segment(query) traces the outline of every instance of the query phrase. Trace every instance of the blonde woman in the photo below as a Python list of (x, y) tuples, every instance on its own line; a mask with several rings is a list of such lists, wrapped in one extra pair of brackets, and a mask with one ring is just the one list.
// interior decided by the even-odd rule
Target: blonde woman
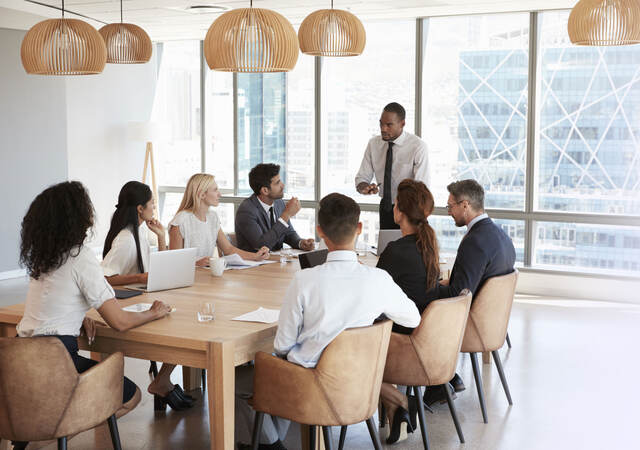
[(169, 225), (170, 249), (191, 248), (197, 248), (197, 266), (203, 266), (208, 264), (208, 260), (212, 255), (215, 248), (219, 248), (226, 255), (236, 253), (244, 259), (259, 261), (269, 257), (269, 251), (268, 247), (262, 247), (255, 253), (241, 250), (232, 245), (222, 230), (219, 219), (216, 213), (211, 207), (218, 206), (221, 195), (214, 178), (211, 174), (199, 173), (192, 176), (188, 181), (182, 201), (174, 218)]

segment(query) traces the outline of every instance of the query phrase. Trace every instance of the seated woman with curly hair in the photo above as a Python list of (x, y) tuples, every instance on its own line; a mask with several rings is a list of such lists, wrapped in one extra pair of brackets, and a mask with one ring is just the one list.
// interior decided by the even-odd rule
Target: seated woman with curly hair
[[(155, 301), (150, 310), (143, 312), (128, 312), (121, 309), (115, 298), (113, 289), (105, 279), (98, 259), (84, 243), (88, 232), (94, 226), (94, 208), (85, 188), (78, 182), (65, 182), (46, 188), (31, 204), (22, 222), (21, 233), (20, 261), (27, 269), (30, 279), (24, 315), (17, 327), (19, 337), (56, 336), (66, 347), (79, 374), (98, 363), (78, 355), (78, 337), (83, 329), (90, 344), (95, 336), (95, 323), (85, 315), (93, 307), (109, 326), (119, 331), (125, 331), (148, 322), (165, 317), (170, 311), (170, 307), (159, 301)], [(139, 404), (141, 392), (131, 380), (124, 378), (123, 395), (123, 405), (116, 415), (122, 416)], [(56, 368), (51, 368), (53, 376)]]

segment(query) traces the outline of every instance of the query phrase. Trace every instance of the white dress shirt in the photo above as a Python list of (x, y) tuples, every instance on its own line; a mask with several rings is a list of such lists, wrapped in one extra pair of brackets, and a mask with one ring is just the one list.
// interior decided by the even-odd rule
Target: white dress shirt
[(315, 367), (324, 349), (339, 333), (348, 328), (368, 326), (382, 314), (398, 324), (413, 328), (419, 325), (421, 317), (413, 301), (409, 299), (386, 271), (358, 263), (355, 251), (335, 251), (329, 253), (325, 264), (297, 272), (287, 290), (280, 312), (278, 327), (274, 343), (276, 353), (286, 355), (288, 360), (304, 367)]
[[(136, 246), (134, 236), (129, 228), (123, 228), (113, 240), (111, 248), (102, 261), (102, 267), (104, 272), (104, 276), (109, 277), (115, 275), (128, 275), (140, 273), (138, 267)], [(141, 256), (143, 264), (144, 272), (148, 272), (150, 252), (151, 251), (147, 235), (147, 227), (144, 222), (138, 229)]]
[(65, 335), (78, 336), (86, 313), (92, 308), (99, 309), (106, 300), (114, 298), (114, 291), (105, 279), (98, 260), (91, 250), (87, 246), (82, 246), (79, 251), (73, 250), (65, 263), (58, 268), (35, 279), (30, 279), (26, 302), (24, 315), (17, 327), (18, 336), (27, 337), (45, 335)]
[(217, 248), (217, 238), (221, 225), (217, 214), (212, 208), (206, 214), (205, 221), (201, 221), (193, 212), (183, 210), (178, 213), (170, 223), (170, 226), (177, 226), (183, 239), (183, 248), (197, 248), (197, 258), (212, 257), (214, 248)]
[[(265, 204), (267, 203), (262, 202), (258, 196), (256, 196), (256, 197), (261, 205), (265, 211), (268, 217), (271, 218), (271, 215), (270, 210), (273, 206), (273, 204), (271, 205)], [(275, 218), (286, 227), (289, 228), (289, 224), (283, 219), (281, 217)], [(275, 211), (274, 214), (275, 216)]]
[[(423, 182), (428, 187), (430, 183), (430, 179), (427, 148), (426, 143), (416, 136), (403, 131), (401, 135), (393, 141), (393, 160), (391, 174), (391, 202), (395, 204), (398, 184), (404, 179), (408, 178)], [(355, 179), (356, 187), (360, 182), (372, 183), (374, 176), (377, 184), (383, 184), (386, 158), (389, 142), (383, 140), (381, 136), (376, 136), (369, 141), (359, 170)], [(379, 186), (379, 196), (383, 197), (383, 186)]]
[(489, 218), (488, 214), (484, 213), (479, 215), (478, 216), (471, 220), (467, 226), (467, 234), (473, 226), (478, 222), (486, 218)]

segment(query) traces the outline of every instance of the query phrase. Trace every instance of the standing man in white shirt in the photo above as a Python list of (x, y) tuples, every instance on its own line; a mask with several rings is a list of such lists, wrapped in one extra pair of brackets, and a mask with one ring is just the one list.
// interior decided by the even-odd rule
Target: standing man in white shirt
[[(426, 143), (418, 137), (403, 130), (405, 123), (405, 110), (400, 104), (393, 102), (384, 107), (380, 120), (381, 135), (373, 137), (368, 144), (359, 170), (355, 178), (356, 190), (360, 193), (366, 195), (378, 194), (382, 197), (379, 209), (380, 229), (396, 229), (400, 227), (393, 221), (393, 204), (397, 195), (397, 188), (400, 182), (406, 178), (422, 181), (428, 187), (430, 183), (428, 160), (428, 153)], [(374, 176), (377, 183), (372, 183)]]
[[(329, 251), (326, 262), (322, 265), (300, 271), (296, 273), (288, 288), (281, 308), (274, 348), (277, 354), (291, 362), (308, 368), (315, 367), (327, 345), (345, 329), (370, 325), (382, 314), (396, 323), (411, 328), (419, 326), (421, 317), (413, 301), (409, 299), (386, 271), (359, 263), (354, 249), (357, 236), (361, 233), (360, 208), (354, 200), (342, 194), (332, 193), (323, 198), (320, 203), (317, 232), (324, 240)], [(236, 408), (250, 431), (254, 414), (247, 402), (253, 385), (253, 369), (239, 366), (236, 373), (237, 399)], [(260, 440), (260, 450), (284, 450), (282, 442), (288, 429), (289, 422), (283, 419), (265, 415)], [(241, 444), (238, 448), (246, 448)]]

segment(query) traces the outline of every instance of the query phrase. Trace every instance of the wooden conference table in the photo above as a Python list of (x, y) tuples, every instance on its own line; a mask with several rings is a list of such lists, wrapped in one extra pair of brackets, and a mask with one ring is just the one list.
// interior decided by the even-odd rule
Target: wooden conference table
[[(173, 306), (177, 309), (167, 317), (121, 333), (107, 327), (98, 327), (95, 341), (90, 348), (85, 339), (80, 338), (80, 349), (109, 354), (119, 351), (129, 357), (171, 363), (196, 368), (207, 369), (208, 401), (211, 439), (211, 449), (230, 450), (234, 448), (234, 409), (235, 367), (252, 360), (257, 351), (272, 352), (277, 325), (234, 321), (230, 319), (261, 307), (279, 310), (286, 289), (295, 272), (299, 270), (297, 258), (285, 264), (277, 262), (243, 270), (227, 270), (222, 277), (213, 277), (208, 269), (197, 269), (194, 286), (146, 294), (129, 299), (118, 301), (124, 306), (144, 302), (149, 303), (157, 299)], [(16, 336), (15, 327), (22, 317), (25, 308), (23, 303), (0, 309), (0, 336)], [(213, 302), (215, 306), (215, 319), (210, 322), (197, 322), (197, 312), (203, 300)], [(368, 254), (358, 258), (367, 265), (375, 265), (378, 257)], [(89, 314), (93, 318), (102, 322), (96, 311), (92, 310)]]

